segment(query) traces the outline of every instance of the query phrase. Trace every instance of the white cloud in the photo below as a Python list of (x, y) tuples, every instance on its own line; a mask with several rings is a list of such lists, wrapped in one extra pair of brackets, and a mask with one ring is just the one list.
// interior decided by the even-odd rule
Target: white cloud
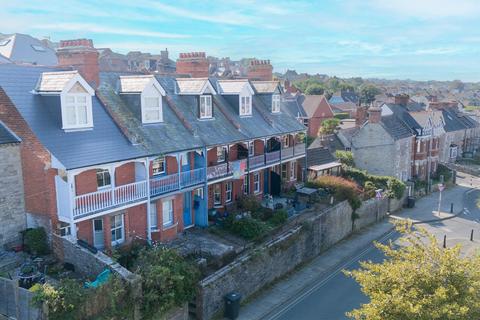
[(457, 47), (440, 47), (436, 48), (430, 48), (418, 49), (413, 52), (416, 55), (444, 55), (458, 53), (462, 50), (461, 49)]
[(411, 17), (428, 20), (430, 19), (449, 18), (466, 18), (477, 17), (480, 12), (480, 1), (476, 0), (370, 0), (371, 5), (377, 8), (385, 10), (392, 14), (396, 14), (397, 17)]
[(86, 33), (99, 33), (119, 35), (135, 36), (150, 37), (158, 38), (175, 39), (190, 38), (190, 35), (173, 33), (169, 33), (145, 30), (110, 27), (100, 26), (102, 25), (79, 23), (59, 23), (55, 24), (42, 24), (35, 26), (35, 29), (38, 29), (54, 31), (55, 30), (78, 31)]

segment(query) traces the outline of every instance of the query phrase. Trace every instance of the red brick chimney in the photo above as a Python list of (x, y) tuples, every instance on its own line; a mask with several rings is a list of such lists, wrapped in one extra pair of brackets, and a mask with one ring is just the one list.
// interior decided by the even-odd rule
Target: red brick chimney
[(203, 78), (209, 76), (209, 63), (207, 58), (205, 52), (192, 52), (188, 53), (180, 53), (179, 57), (176, 62), (176, 74), (190, 74), (194, 78)]
[(381, 120), (381, 115), (382, 109), (379, 107), (370, 107), (368, 110), (369, 117), (368, 115), (369, 124), (370, 123), (379, 123)]
[(355, 123), (357, 127), (359, 127), (363, 125), (367, 119), (367, 111), (365, 106), (359, 106), (356, 111)]
[(270, 62), (270, 60), (262, 60), (252, 59), (248, 67), (247, 74), (248, 79), (252, 80), (256, 80), (271, 81), (273, 78), (273, 67)]
[(410, 98), (408, 94), (399, 94), (395, 95), (395, 104), (403, 105), (406, 106), (409, 102)]
[(94, 48), (92, 39), (76, 39), (74, 40), (61, 40), (58, 49), (57, 49), (58, 65), (64, 67), (72, 67), (77, 70), (94, 89), (98, 87), (99, 83), (99, 63), (98, 59), (99, 55), (98, 51)]

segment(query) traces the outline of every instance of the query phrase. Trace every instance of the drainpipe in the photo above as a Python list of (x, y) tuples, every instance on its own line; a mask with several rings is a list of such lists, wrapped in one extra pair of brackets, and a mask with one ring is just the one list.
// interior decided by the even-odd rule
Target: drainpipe
[(150, 185), (149, 164), (149, 160), (147, 156), (144, 161), (144, 165), (146, 173), (147, 189), (147, 240), (151, 243), (152, 240), (151, 235), (151, 212), (150, 191)]
[(74, 208), (73, 204), (74, 198), (74, 186), (72, 174), (69, 171), (67, 174), (67, 183), (69, 190), (69, 196), (70, 200), (69, 202), (70, 220), (71, 239), (75, 242), (77, 241), (76, 223), (75, 225), (73, 212)]

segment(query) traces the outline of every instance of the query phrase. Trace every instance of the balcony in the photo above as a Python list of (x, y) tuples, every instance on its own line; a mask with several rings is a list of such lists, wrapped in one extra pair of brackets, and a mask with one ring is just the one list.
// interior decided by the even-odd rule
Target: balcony
[(110, 189), (100, 190), (92, 193), (76, 196), (74, 198), (73, 218), (78, 219), (102, 211), (111, 209), (146, 199), (147, 199), (148, 195), (147, 181), (146, 180), (120, 186)]
[(262, 155), (253, 156), (249, 158), (249, 165), (250, 169), (261, 167), (265, 164), (265, 155), (262, 154)]
[(193, 170), (176, 173), (165, 176), (160, 176), (150, 179), (150, 195), (155, 196), (190, 187), (204, 183), (205, 175), (205, 168), (199, 168)]
[(294, 147), (289, 147), (282, 149), (282, 155), (281, 153), (282, 159), (287, 159), (293, 157), (294, 153)]
[(207, 170), (207, 179), (209, 180), (221, 178), (229, 175), (228, 163), (226, 162), (224, 163), (213, 166), (208, 167)]
[(294, 147), (294, 154), (295, 156), (303, 154), (305, 154), (305, 143), (301, 143), (303, 144), (296, 144)]
[(266, 163), (269, 164), (280, 161), (280, 151), (274, 151), (266, 153)]

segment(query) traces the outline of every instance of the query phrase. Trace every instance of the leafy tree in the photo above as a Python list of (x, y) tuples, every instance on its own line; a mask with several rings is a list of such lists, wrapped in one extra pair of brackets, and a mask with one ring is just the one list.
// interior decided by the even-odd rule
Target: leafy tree
[(323, 85), (314, 83), (315, 84), (310, 84), (306, 87), (305, 92), (305, 94), (310, 95), (320, 95), (324, 94), (325, 90), (324, 86)]
[(362, 85), (360, 88), (360, 101), (363, 103), (369, 104), (375, 101), (375, 97), (376, 95), (381, 93), (380, 89), (375, 86), (371, 84), (365, 84), (367, 85)]
[(333, 119), (327, 119), (323, 121), (319, 129), (319, 135), (331, 134), (334, 133), (335, 128), (340, 124), (340, 120), (335, 118), (331, 118)]
[(337, 150), (335, 153), (335, 157), (344, 165), (350, 167), (354, 167), (355, 165), (354, 160), (353, 153), (350, 151)]
[(480, 319), (480, 256), (466, 257), (460, 256), (460, 246), (445, 249), (441, 248), (435, 237), (422, 229), (416, 231), (412, 230), (411, 223), (397, 224), (397, 229), (402, 233), (401, 246), (397, 247), (391, 242), (386, 245), (377, 243), (376, 246), (389, 258), (380, 263), (369, 262), (362, 262), (359, 270), (345, 273), (357, 281), (362, 286), (362, 291), (370, 298), (370, 302), (347, 314), (350, 318), (358, 320), (401, 320), (405, 319), (428, 320), (453, 320)]

